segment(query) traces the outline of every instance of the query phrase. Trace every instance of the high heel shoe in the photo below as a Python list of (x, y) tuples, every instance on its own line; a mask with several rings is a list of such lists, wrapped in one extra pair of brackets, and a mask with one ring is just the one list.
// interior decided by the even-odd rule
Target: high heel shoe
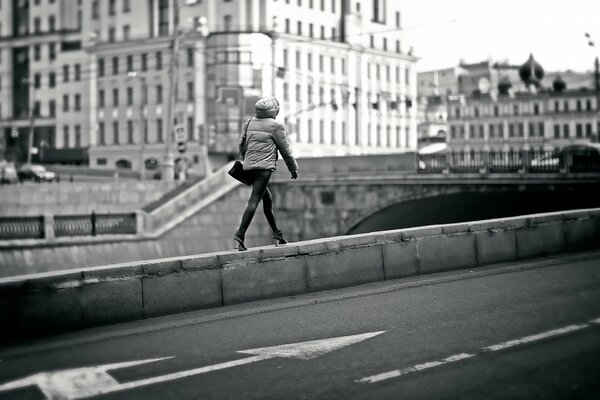
[(281, 230), (278, 230), (273, 232), (273, 238), (275, 246), (287, 244), (288, 242), (283, 236), (283, 234)]
[(236, 231), (233, 238), (234, 242), (234, 248), (240, 251), (246, 251), (247, 249), (244, 242), (245, 236), (244, 234), (238, 231)]

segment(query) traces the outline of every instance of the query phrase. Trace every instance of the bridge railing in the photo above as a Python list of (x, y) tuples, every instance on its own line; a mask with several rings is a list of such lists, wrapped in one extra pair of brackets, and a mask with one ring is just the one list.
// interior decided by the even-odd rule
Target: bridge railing
[(556, 150), (548, 151), (527, 150), (523, 151), (486, 151), (452, 152), (432, 154), (418, 154), (417, 159), (417, 168), (419, 173), (518, 173), (522, 172), (535, 173), (577, 173), (600, 172), (600, 153), (593, 149), (576, 149), (567, 151), (560, 151)]

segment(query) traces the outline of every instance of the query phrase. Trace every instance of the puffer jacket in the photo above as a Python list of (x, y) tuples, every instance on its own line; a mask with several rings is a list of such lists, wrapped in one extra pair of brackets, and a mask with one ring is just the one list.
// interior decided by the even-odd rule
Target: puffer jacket
[[(239, 146), (240, 154), (243, 160), (243, 166), (244, 170), (251, 170), (255, 169), (275, 171), (278, 157), (278, 150), (282, 156), (290, 172), (295, 172), (299, 169), (296, 161), (292, 154), (288, 139), (283, 125), (275, 120), (278, 110), (278, 103), (266, 99), (260, 99), (255, 106), (255, 116), (244, 123), (243, 129), (239, 142)], [(247, 127), (247, 133), (244, 141), (244, 133)]]

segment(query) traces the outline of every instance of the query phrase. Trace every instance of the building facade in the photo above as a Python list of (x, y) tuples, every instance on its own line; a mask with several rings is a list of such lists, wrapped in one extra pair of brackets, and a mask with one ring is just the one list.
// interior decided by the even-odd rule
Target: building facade
[(3, 0), (0, 5), (0, 140), (3, 150), (3, 156), (14, 161), (21, 162), (27, 160), (29, 134), (32, 130), (33, 158), (41, 162), (61, 159), (67, 162), (78, 163), (87, 163), (87, 149), (89, 145), (90, 111), (88, 84), (90, 78), (87, 66), (87, 53), (83, 50), (81, 37), (82, 17), (82, 1), (75, 0), (33, 1)]
[(569, 144), (586, 143), (598, 140), (597, 124), (597, 111), (596, 94), (591, 90), (571, 90), (562, 92), (546, 91), (534, 94), (530, 93), (523, 93), (512, 96), (500, 96), (494, 99), (488, 96), (479, 98), (469, 97), (450, 102), (448, 107), (449, 125), (448, 145), (452, 151), (466, 152), (483, 150), (490, 151), (517, 151), (524, 150), (547, 151), (563, 147)]

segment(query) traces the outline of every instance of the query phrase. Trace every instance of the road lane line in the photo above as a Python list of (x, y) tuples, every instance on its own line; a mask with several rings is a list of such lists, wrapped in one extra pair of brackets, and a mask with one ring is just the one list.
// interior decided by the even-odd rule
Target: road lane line
[(477, 353), (462, 353), (450, 356), (441, 360), (428, 362), (401, 369), (398, 369), (362, 378), (354, 381), (360, 383), (374, 383), (402, 376), (408, 374), (443, 365), (453, 362), (474, 357), (483, 353), (497, 351), (532, 342), (581, 330), (590, 327), (590, 324), (600, 324), (600, 318), (595, 318), (586, 323), (568, 326), (528, 336), (518, 339), (508, 341), (489, 346), (484, 347)]
[(380, 374), (367, 377), (358, 380), (355, 382), (364, 383), (373, 383), (397, 377), (414, 372), (422, 371), (423, 370), (458, 361), (476, 356), (476, 354), (460, 353), (438, 361), (428, 362), (397, 370), (387, 372)]
[(583, 329), (590, 326), (587, 324), (581, 324), (579, 325), (571, 325), (561, 328), (517, 339), (489, 346), (483, 348), (483, 351), (496, 351), (501, 350), (526, 343), (544, 339), (555, 336)]

